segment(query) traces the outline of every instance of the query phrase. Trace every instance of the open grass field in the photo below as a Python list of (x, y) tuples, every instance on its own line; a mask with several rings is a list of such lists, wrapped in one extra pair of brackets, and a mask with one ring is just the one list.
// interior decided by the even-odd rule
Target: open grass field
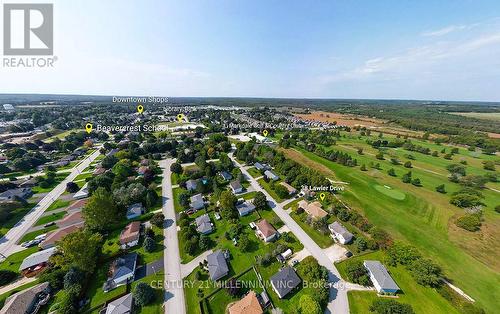
[[(396, 301), (409, 304), (413, 307), (415, 313), (427, 313), (431, 314), (448, 313), (461, 313), (456, 309), (433, 288), (418, 285), (408, 271), (400, 265), (396, 267), (385, 265), (394, 280), (402, 290), (398, 295)], [(350, 309), (350, 313), (369, 313), (369, 307), (373, 301), (379, 298), (375, 291), (350, 291), (348, 294)], [(345, 269), (347, 264), (351, 261), (377, 260), (383, 262), (385, 256), (383, 252), (378, 251), (371, 253), (355, 257), (335, 265), (342, 277), (346, 279), (346, 273)]]
[[(406, 168), (396, 170), (398, 177), (394, 178), (385, 174), (389, 167), (381, 162), (383, 171), (373, 169), (363, 172), (356, 168), (346, 167), (320, 157), (310, 152), (300, 149), (296, 151), (286, 150), (288, 157), (292, 158), (300, 154), (300, 158), (294, 159), (300, 163), (305, 157), (309, 159), (307, 165), (319, 164), (313, 168), (327, 167), (340, 180), (349, 182), (341, 196), (348, 204), (364, 213), (371, 223), (388, 231), (394, 238), (406, 241), (417, 247), (422, 253), (438, 262), (447, 276), (458, 286), (478, 301), (479, 305), (493, 314), (500, 305), (497, 296), (499, 289), (500, 276), (498, 270), (500, 266), (498, 256), (499, 249), (494, 230), (500, 230), (497, 218), (488, 216), (496, 214), (493, 210), (487, 210), (485, 214), (487, 221), (481, 235), (471, 234), (454, 226), (450, 219), (464, 211), (449, 204), (449, 196), (439, 194), (433, 190), (437, 183), (445, 183), (448, 190), (457, 189), (443, 177), (423, 170), (413, 169), (416, 177), (420, 177), (424, 186), (420, 187), (402, 183), (400, 178), (402, 173), (407, 172)], [(387, 185), (403, 192), (407, 195), (403, 200), (399, 200), (378, 191), (375, 187)], [(492, 204), (499, 196), (492, 191), (483, 191), (486, 197), (485, 203)], [(419, 159), (422, 154), (411, 152)], [(370, 161), (378, 161), (372, 156)], [(364, 163), (360, 157), (359, 164)], [(436, 176), (431, 183), (432, 176)], [(465, 157), (467, 160), (474, 157)]]
[(358, 116), (331, 112), (318, 111), (314, 111), (307, 114), (293, 114), (296, 116), (306, 120), (312, 121), (327, 122), (331, 123), (335, 122), (339, 125), (348, 126), (354, 126), (359, 125), (368, 127), (371, 126), (378, 126), (383, 124), (385, 122), (383, 120)]
[(500, 112), (455, 112), (453, 113), (449, 113), (451, 114), (458, 115), (466, 117), (481, 119), (495, 121), (500, 122)]

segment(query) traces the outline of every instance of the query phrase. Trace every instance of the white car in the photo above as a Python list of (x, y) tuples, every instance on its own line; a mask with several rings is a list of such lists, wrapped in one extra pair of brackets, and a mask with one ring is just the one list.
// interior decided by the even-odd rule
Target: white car
[(44, 240), (46, 238), (47, 234), (42, 234), (37, 236), (36, 235), (35, 240)]

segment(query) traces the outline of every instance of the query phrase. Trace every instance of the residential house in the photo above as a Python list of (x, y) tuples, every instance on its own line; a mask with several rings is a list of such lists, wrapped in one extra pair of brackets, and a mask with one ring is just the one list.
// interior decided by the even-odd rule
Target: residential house
[(240, 300), (234, 303), (228, 308), (229, 314), (262, 314), (263, 310), (258, 298), (255, 292), (252, 289), (247, 295)]
[(141, 224), (142, 223), (138, 221), (134, 221), (126, 226), (122, 231), (120, 235), (120, 248), (125, 249), (138, 245), (140, 237)]
[(103, 286), (104, 293), (112, 290), (118, 286), (123, 285), (130, 281), (133, 281), (134, 276), (137, 263), (138, 254), (134, 252), (135, 253), (129, 253), (118, 258), (113, 261), (110, 268), (110, 275), (107, 280)]
[(47, 249), (53, 247), (54, 247), (56, 242), (61, 240), (66, 235), (76, 231), (83, 227), (85, 223), (80, 223), (63, 228), (55, 230), (47, 234), (45, 240), (41, 242), (38, 246), (43, 249)]
[(196, 190), (198, 181), (196, 180), (191, 179), (187, 181), (186, 182), (186, 189), (189, 191), (194, 191)]
[(273, 172), (271, 170), (267, 170), (264, 172), (264, 176), (270, 180), (275, 181), (279, 180), (279, 176), (278, 176)]
[(242, 187), (241, 183), (237, 180), (230, 182), (230, 187), (234, 194), (238, 194), (243, 192), (244, 190), (243, 185)]
[(228, 172), (226, 171), (222, 171), (218, 173), (220, 174), (219, 175), (226, 181), (228, 181), (232, 179), (232, 175)]
[(50, 291), (49, 282), (45, 282), (34, 286), (20, 291), (10, 296), (6, 299), (2, 308), (0, 311), (0, 314), (14, 314), (35, 313), (39, 310), (41, 306), (45, 305), (50, 299)]
[(93, 171), (93, 175), (95, 176), (103, 174), (106, 172), (106, 169), (102, 167), (98, 167)]
[(143, 176), (148, 170), (149, 172), (149, 167), (147, 166), (143, 166), (139, 167), (137, 171), (139, 175), (139, 176)]
[(62, 228), (77, 224), (81, 224), (85, 222), (82, 216), (82, 212), (78, 210), (67, 214), (64, 217), (64, 218), (56, 223), (58, 227)]
[(128, 314), (132, 312), (132, 307), (133, 297), (132, 293), (129, 293), (119, 298), (108, 303), (105, 314)]
[(212, 232), (213, 230), (213, 226), (211, 222), (210, 218), (208, 214), (205, 214), (200, 216), (195, 219), (196, 227), (197, 231), (202, 234), (208, 234)]
[(392, 278), (383, 264), (378, 261), (366, 260), (363, 264), (366, 269), (373, 284), (378, 293), (383, 293), (394, 294), (401, 289), (398, 286)]
[(266, 165), (259, 162), (255, 162), (257, 163), (254, 163), (254, 166), (257, 170), (262, 171), (268, 170), (268, 167)]
[(227, 275), (229, 271), (229, 269), (224, 254), (221, 250), (217, 250), (207, 256), (208, 268), (210, 278), (213, 282)]
[(106, 155), (107, 156), (112, 156), (116, 154), (119, 150), (118, 148), (113, 148), (115, 149), (111, 149)]
[(285, 182), (281, 182), (280, 185), (284, 186), (288, 191), (289, 195), (292, 195), (297, 193), (297, 191), (294, 187), (289, 184)]
[(80, 199), (87, 198), (89, 194), (88, 191), (88, 183), (85, 183), (85, 184), (79, 191), (74, 194), (73, 198), (76, 199)]
[(243, 203), (236, 205), (236, 208), (238, 212), (240, 217), (243, 216), (245, 216), (249, 214), (255, 210), (256, 209), (255, 205), (251, 202), (247, 201), (244, 201)]
[(337, 221), (336, 221), (332, 223), (328, 226), (333, 238), (337, 239), (341, 244), (347, 244), (351, 242), (353, 238), (353, 234), (350, 233), (342, 224)]
[(142, 215), (144, 211), (144, 209), (141, 203), (136, 203), (131, 205), (127, 208), (126, 217), (128, 220), (136, 218)]
[(0, 201), (8, 201), (25, 200), (29, 198), (33, 194), (31, 188), (19, 188), (7, 190), (1, 193), (0, 194)]
[(267, 220), (263, 219), (256, 223), (255, 222), (256, 230), (257, 234), (266, 242), (269, 242), (273, 240), (277, 237), (278, 232), (277, 231)]
[(298, 208), (300, 208), (304, 210), (308, 215), (316, 219), (320, 219), (326, 216), (327, 216), (328, 213), (322, 209), (322, 207), (321, 203), (317, 201), (310, 203), (304, 200), (301, 200), (298, 204)]
[(35, 276), (48, 266), (48, 262), (50, 257), (58, 250), (54, 247), (48, 249), (33, 253), (24, 259), (19, 268), (20, 273), (24, 276), (31, 277)]
[(204, 208), (205, 205), (202, 194), (196, 194), (190, 198), (190, 207), (195, 210), (199, 210), (203, 208)]
[(293, 267), (288, 266), (281, 269), (274, 275), (270, 279), (271, 285), (273, 289), (280, 298), (284, 297), (301, 284), (301, 280), (296, 273)]

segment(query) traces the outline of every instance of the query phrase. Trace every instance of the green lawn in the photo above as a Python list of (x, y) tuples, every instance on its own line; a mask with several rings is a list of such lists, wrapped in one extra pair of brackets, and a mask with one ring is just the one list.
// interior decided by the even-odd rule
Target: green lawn
[(180, 200), (179, 198), (181, 193), (188, 191), (182, 188), (178, 187), (173, 189), (173, 196), (174, 208), (176, 212), (180, 212), (184, 210), (180, 204)]
[(55, 177), (55, 178), (54, 182), (47, 187), (45, 188), (43, 188), (38, 185), (32, 188), (33, 193), (36, 194), (41, 193), (45, 193), (49, 192), (61, 182), (68, 176), (68, 173), (57, 173)]
[(6, 221), (2, 221), (0, 224), (0, 236), (2, 236), (7, 233), (10, 228), (11, 228), (21, 220), (36, 204), (29, 201), (27, 204), (18, 207), (12, 210), (11, 213)]
[(47, 233), (58, 228), (56, 225), (54, 225), (43, 229), (27, 233), (21, 239), (18, 243), (22, 243), (28, 241), (33, 240), (36, 236)]
[[(449, 204), (447, 197), (440, 195), (436, 192), (402, 183), (399, 178), (393, 178), (382, 173), (377, 170), (373, 171), (362, 172), (355, 168), (345, 167), (327, 160), (304, 150), (298, 149), (304, 156), (331, 169), (340, 180), (350, 182), (345, 191), (341, 193), (343, 199), (351, 206), (360, 210), (365, 214), (371, 223), (388, 231), (396, 238), (410, 243), (418, 248), (425, 256), (433, 258), (443, 268), (446, 275), (458, 286), (477, 300), (478, 305), (483, 307), (490, 312), (494, 312), (500, 305), (498, 299), (494, 296), (498, 294), (500, 277), (499, 273), (477, 260), (479, 254), (497, 256), (496, 244), (474, 248), (474, 255), (470, 253), (468, 246), (466, 251), (459, 240), (464, 236), (455, 237), (454, 241), (450, 240), (450, 235), (448, 228), (450, 218), (460, 212)], [(400, 201), (381, 193), (374, 188), (378, 185), (388, 185), (407, 192), (406, 198)]]
[(137, 246), (132, 249), (131, 248), (131, 252), (135, 252), (139, 254), (139, 264), (147, 264), (162, 258), (163, 256), (164, 246), (163, 242), (164, 238), (163, 234), (163, 230), (153, 226), (153, 230), (155, 233), (155, 237), (156, 247), (154, 251), (149, 253), (145, 251), (142, 245), (143, 238), (141, 239), (141, 243)]
[(302, 216), (299, 215), (294, 212), (293, 211), (290, 215), (309, 236), (322, 248), (326, 248), (334, 244), (333, 240), (329, 234), (324, 234), (309, 225), (300, 218), (307, 214), (303, 213), (301, 214)]
[(254, 178), (257, 178), (262, 176), (262, 173), (254, 167), (252, 167), (247, 169), (248, 173)]
[(35, 224), (35, 226), (38, 226), (46, 224), (50, 222), (56, 221), (62, 219), (66, 213), (66, 211), (62, 211), (60, 212), (49, 214), (38, 219), (38, 220)]
[[(410, 304), (416, 313), (427, 313), (431, 314), (446, 313), (458, 313), (460, 312), (456, 309), (433, 288), (418, 285), (408, 271), (402, 266), (393, 267), (385, 265), (391, 275), (402, 291), (398, 296), (397, 301)], [(376, 292), (370, 292), (350, 291), (348, 295), (350, 308), (351, 313), (369, 313), (368, 309), (372, 302), (378, 298)], [(336, 265), (342, 277), (346, 279), (346, 273), (345, 268), (348, 263), (357, 260), (363, 261), (366, 260), (378, 260), (383, 263), (385, 256), (384, 252), (378, 251), (371, 253), (355, 257)]]
[(163, 314), (164, 312), (163, 306), (164, 300), (164, 292), (163, 288), (164, 278), (164, 273), (159, 274), (155, 275), (151, 275), (143, 278), (139, 280), (135, 281), (131, 284), (131, 292), (134, 292), (135, 287), (138, 283), (142, 282), (146, 283), (155, 288), (155, 292), (156, 296), (153, 302), (144, 307), (140, 308), (140, 314)]
[(30, 255), (38, 251), (38, 247), (34, 246), (36, 247), (27, 248), (8, 256), (4, 261), (0, 263), (0, 270), (8, 270), (16, 272), (19, 272), (19, 268), (23, 260)]
[(98, 266), (99, 268), (96, 270), (95, 277), (93, 277), (88, 288), (86, 292), (87, 297), (90, 299), (90, 303), (84, 309), (93, 309), (103, 304), (108, 300), (114, 299), (116, 297), (125, 293), (126, 291), (126, 285), (120, 286), (108, 292), (104, 292), (102, 288), (103, 284), (107, 279), (107, 273), (109, 268), (109, 264), (105, 263)]
[(70, 205), (71, 201), (67, 200), (64, 200), (58, 199), (55, 201), (45, 210), (46, 212), (61, 208), (66, 207)]
[[(269, 193), (271, 197), (279, 203), (280, 203), (286, 199), (284, 199), (279, 197), (275, 191), (271, 188), (271, 183), (266, 182), (266, 181), (262, 178), (258, 180), (258, 183)], [(275, 181), (274, 185), (275, 184), (279, 184), (280, 181)]]
[(253, 192), (249, 192), (241, 195), (236, 196), (239, 198), (242, 198), (246, 200), (249, 200), (255, 198), (256, 193), (258, 192), (255, 191), (251, 191)]
[(84, 180), (88, 178), (92, 178), (93, 176), (93, 172), (87, 172), (85, 173), (80, 174), (72, 181), (77, 181)]
[(406, 196), (402, 191), (389, 187), (390, 186), (375, 185), (374, 188), (379, 192), (397, 200), (404, 200)]

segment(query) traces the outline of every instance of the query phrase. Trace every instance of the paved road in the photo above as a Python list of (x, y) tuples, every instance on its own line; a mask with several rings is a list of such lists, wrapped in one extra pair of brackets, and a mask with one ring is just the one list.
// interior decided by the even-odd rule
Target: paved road
[(171, 174), (170, 167), (175, 161), (175, 159), (167, 159), (160, 162), (160, 167), (163, 168), (162, 192), (163, 202), (163, 213), (166, 219), (164, 231), (164, 244), (165, 248), (164, 252), (165, 296), (164, 309), (166, 314), (181, 314), (186, 313), (186, 309), (182, 277), (181, 272), (181, 262), (179, 250), (176, 217), (173, 201), (173, 194), (171, 182)]
[(16, 244), (43, 214), (46, 209), (65, 192), (66, 184), (71, 181), (76, 177), (84, 170), (100, 155), (99, 148), (96, 151), (87, 157), (74, 167), (68, 176), (58, 185), (44, 197), (40, 200), (38, 204), (13, 227), (0, 239), (0, 253), (6, 257), (16, 252), (23, 250), (24, 248)]
[(325, 313), (333, 313), (338, 314), (345, 313), (349, 313), (349, 308), (347, 296), (347, 291), (345, 288), (345, 282), (342, 280), (338, 271), (325, 253), (290, 216), (283, 208), (280, 204), (275, 201), (258, 183), (248, 172), (242, 165), (240, 165), (230, 152), (229, 156), (242, 172), (245, 175), (249, 178), (251, 184), (256, 191), (261, 191), (266, 195), (267, 199), (274, 202), (273, 209), (278, 216), (288, 227), (304, 246), (318, 262), (321, 265), (325, 267), (329, 270), (329, 283), (331, 284), (330, 295), (330, 299)]

